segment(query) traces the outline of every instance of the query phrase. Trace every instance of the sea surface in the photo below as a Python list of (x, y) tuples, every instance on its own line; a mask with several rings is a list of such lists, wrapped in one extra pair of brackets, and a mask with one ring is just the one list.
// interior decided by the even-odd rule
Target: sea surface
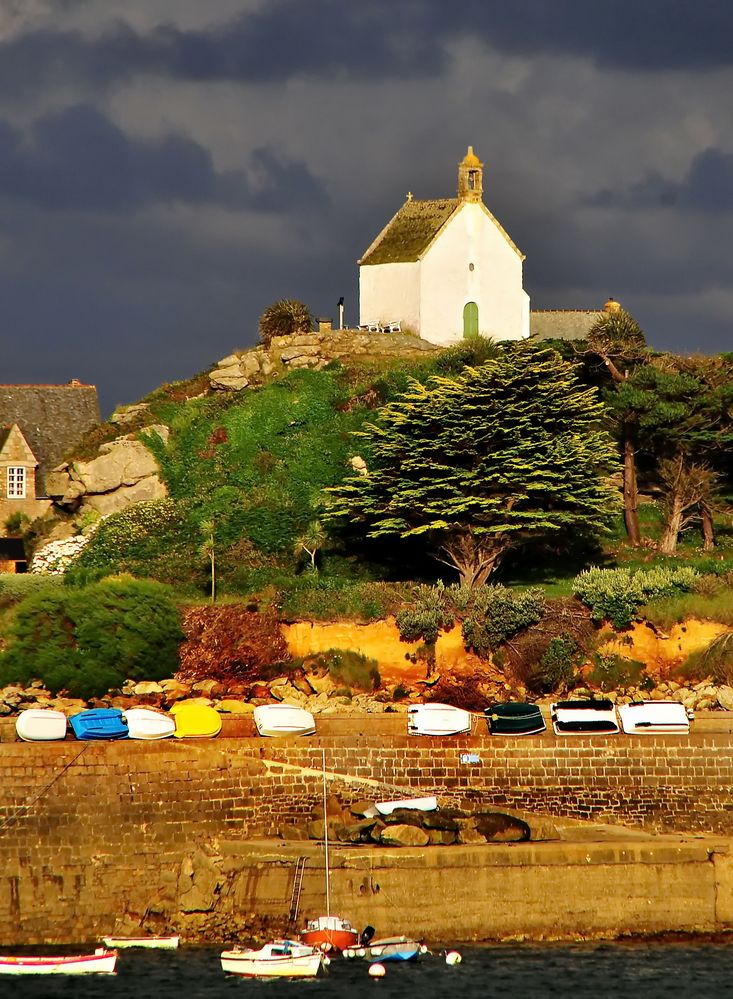
[(245, 999), (282, 999), (296, 996), (305, 999), (434, 999), (518, 999), (557, 996), (579, 999), (619, 996), (625, 999), (660, 999), (673, 996), (685, 999), (733, 996), (733, 943), (701, 943), (694, 946), (687, 942), (577, 945), (521, 945), (482, 947), (455, 945), (463, 957), (459, 965), (447, 966), (442, 952), (425, 956), (415, 964), (386, 964), (386, 976), (378, 981), (369, 977), (367, 963), (361, 960), (334, 959), (326, 975), (315, 980), (254, 980), (224, 976), (219, 965), (219, 949), (183, 947), (175, 952), (121, 951), (115, 976), (0, 976), (0, 997), (11, 999), (73, 997), (77, 999)]

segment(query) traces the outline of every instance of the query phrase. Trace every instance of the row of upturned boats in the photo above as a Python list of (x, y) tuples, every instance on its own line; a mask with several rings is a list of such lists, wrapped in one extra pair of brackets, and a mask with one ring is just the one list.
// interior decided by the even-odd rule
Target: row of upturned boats
[[(155, 740), (169, 738), (214, 738), (222, 730), (221, 714), (210, 706), (183, 701), (174, 704), (168, 714), (146, 707), (88, 709), (67, 717), (63, 712), (48, 708), (32, 708), (19, 713), (15, 730), (22, 741), (36, 742), (66, 739), (69, 728), (80, 740), (107, 740), (124, 739)], [(622, 730), (627, 734), (688, 734), (692, 714), (681, 702), (656, 700), (634, 702), (617, 706), (607, 698), (558, 701), (550, 705), (550, 719), (556, 735), (615, 734)], [(411, 735), (445, 736), (471, 733), (481, 715), (447, 704), (431, 702), (408, 706), (406, 731)], [(536, 735), (546, 731), (546, 722), (539, 704), (509, 702), (488, 707), (483, 713), (490, 734), (507, 736)], [(257, 706), (252, 715), (260, 736), (312, 736), (316, 730), (313, 714), (298, 706), (279, 703)]]

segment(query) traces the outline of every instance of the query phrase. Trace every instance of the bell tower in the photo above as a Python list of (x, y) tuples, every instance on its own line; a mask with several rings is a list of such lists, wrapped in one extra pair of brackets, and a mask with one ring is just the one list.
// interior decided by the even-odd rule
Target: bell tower
[(458, 166), (458, 199), (462, 201), (481, 202), (483, 194), (483, 164), (475, 153), (472, 146), (468, 146), (467, 152), (464, 158)]

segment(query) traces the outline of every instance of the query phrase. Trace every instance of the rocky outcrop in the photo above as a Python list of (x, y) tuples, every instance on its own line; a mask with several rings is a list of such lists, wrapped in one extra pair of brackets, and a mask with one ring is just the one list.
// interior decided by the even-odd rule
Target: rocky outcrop
[(211, 388), (217, 391), (238, 391), (260, 384), (273, 373), (299, 368), (321, 369), (332, 361), (351, 357), (370, 355), (382, 357), (398, 356), (403, 357), (440, 349), (433, 344), (405, 334), (373, 334), (356, 330), (303, 333), (272, 338), (268, 349), (260, 347), (247, 351), (236, 351), (219, 361), (209, 375)]
[[(91, 510), (102, 516), (116, 512), (132, 504), (165, 498), (167, 491), (160, 478), (157, 463), (152, 453), (133, 433), (101, 445), (98, 456), (90, 461), (75, 461), (58, 466), (47, 478), (47, 492), (57, 505), (69, 511)], [(144, 429), (147, 434), (157, 434), (164, 442), (168, 440), (169, 430), (165, 425), (153, 425)]]

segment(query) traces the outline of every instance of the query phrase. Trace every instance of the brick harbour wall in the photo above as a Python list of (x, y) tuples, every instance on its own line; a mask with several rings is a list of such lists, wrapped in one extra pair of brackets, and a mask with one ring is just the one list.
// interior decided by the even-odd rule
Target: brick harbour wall
[[(205, 857), (216, 854), (222, 842), (242, 842), (275, 832), (278, 827), (308, 815), (322, 794), (321, 759), (325, 749), (330, 790), (346, 799), (380, 799), (437, 793), (442, 804), (468, 803), (575, 819), (610, 821), (652, 831), (703, 832), (733, 836), (733, 733), (694, 733), (687, 737), (636, 737), (557, 739), (552, 735), (513, 741), (486, 736), (428, 739), (388, 733), (366, 722), (352, 727), (351, 734), (326, 735), (305, 740), (270, 740), (228, 737), (203, 741), (27, 744), (3, 741), (0, 747), (0, 943), (48, 940), (50, 927), (64, 939), (85, 939), (109, 930), (110, 913), (203, 913), (213, 921), (228, 882), (219, 885)], [(461, 763), (461, 754), (473, 754), (479, 762)]]

